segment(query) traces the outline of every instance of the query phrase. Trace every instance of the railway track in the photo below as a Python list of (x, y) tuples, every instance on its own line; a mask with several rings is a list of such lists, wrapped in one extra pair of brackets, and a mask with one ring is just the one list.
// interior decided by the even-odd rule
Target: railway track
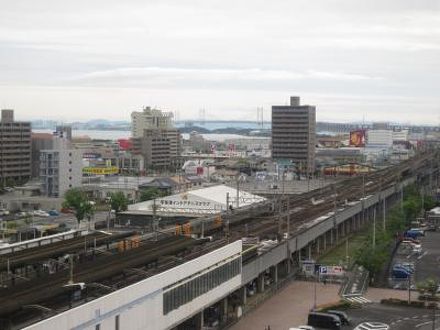
[(6, 268), (12, 269), (28, 265), (36, 264), (48, 259), (57, 257), (69, 253), (75, 253), (89, 247), (99, 246), (105, 244), (119, 240), (133, 235), (134, 232), (117, 233), (110, 235), (98, 232), (91, 233), (92, 234), (61, 241), (50, 244), (23, 250), (16, 252), (5, 254), (0, 256), (0, 272), (8, 269)]
[[(112, 277), (119, 274), (123, 274), (123, 270), (139, 267), (157, 261), (161, 256), (172, 255), (201, 243), (192, 239), (177, 236), (158, 242), (150, 242), (142, 246), (124, 252), (116, 255), (101, 257), (94, 260), (77, 265), (77, 269), (74, 270), (74, 279), (76, 283), (95, 283)], [(64, 286), (68, 283), (70, 271), (66, 270), (5, 289), (0, 289), (0, 316), (4, 316), (17, 311), (20, 311), (23, 306), (35, 304), (51, 300), (58, 296), (65, 294), (68, 289)]]
[[(353, 178), (349, 178), (326, 187), (318, 191), (314, 191), (301, 195), (286, 198), (291, 210), (290, 233), (308, 222), (335, 210), (342, 202), (357, 200), (361, 197), (375, 193), (392, 185), (407, 177), (409, 170), (421, 168), (429, 157), (424, 154), (422, 157), (402, 163), (396, 166), (367, 174), (364, 177), (360, 176)], [(280, 232), (287, 232), (287, 225), (285, 220), (278, 224), (278, 215), (275, 210), (273, 214), (265, 218), (259, 220), (257, 224), (250, 222), (231, 225), (235, 233), (233, 237), (249, 235), (263, 237), (270, 235), (280, 234)], [(311, 199), (322, 201), (319, 205), (314, 205)], [(288, 216), (285, 212), (288, 207), (284, 206), (284, 212), (283, 217)]]

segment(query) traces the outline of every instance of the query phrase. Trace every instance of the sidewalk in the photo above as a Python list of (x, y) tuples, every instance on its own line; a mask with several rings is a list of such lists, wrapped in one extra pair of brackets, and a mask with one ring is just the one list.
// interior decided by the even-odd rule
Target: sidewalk
[[(249, 329), (264, 330), (265, 326), (270, 325), (271, 330), (287, 330), (291, 327), (307, 323), (307, 316), (314, 303), (314, 282), (295, 281), (288, 285), (274, 296), (270, 298), (243, 318), (236, 324), (229, 329), (234, 330), (247, 330)], [(338, 292), (340, 285), (316, 283), (317, 301), (317, 306), (339, 301)]]

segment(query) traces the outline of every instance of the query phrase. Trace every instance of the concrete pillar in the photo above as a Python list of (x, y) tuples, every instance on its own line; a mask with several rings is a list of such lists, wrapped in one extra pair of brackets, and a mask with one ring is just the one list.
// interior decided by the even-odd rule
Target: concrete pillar
[(318, 256), (320, 253), (320, 245), (321, 237), (318, 237), (316, 241), (316, 250)]
[(308, 246), (308, 259), (311, 260), (312, 258), (312, 246), (311, 242)]
[(202, 310), (201, 312), (197, 314), (194, 318), (195, 318), (195, 322), (196, 330), (200, 330), (204, 328), (204, 311)]
[(330, 232), (330, 245), (333, 246), (334, 242), (333, 243), (334, 238), (333, 237), (333, 233), (334, 229), (331, 229)]
[(245, 306), (247, 302), (247, 292), (246, 285), (244, 285), (241, 289), (242, 302), (243, 306)]
[(291, 271), (291, 264), (290, 259), (291, 255), (290, 257), (289, 255), (287, 260), (285, 260), (286, 274), (287, 275), (289, 275)]
[(327, 233), (328, 232), (324, 233), (323, 238), (323, 246), (324, 252), (327, 248)]
[(264, 292), (265, 287), (264, 278), (264, 273), (258, 276), (257, 283), (257, 289), (258, 293), (260, 293)]
[(222, 322), (225, 322), (226, 324), (228, 317), (228, 297), (225, 297), (222, 301), (222, 317), (221, 315)]

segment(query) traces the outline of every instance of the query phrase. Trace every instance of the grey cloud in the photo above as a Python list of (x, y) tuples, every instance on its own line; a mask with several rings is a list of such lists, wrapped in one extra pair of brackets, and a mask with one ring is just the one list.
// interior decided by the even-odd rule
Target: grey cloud
[[(0, 101), (29, 113), (42, 109), (48, 114), (68, 116), (73, 111), (65, 103), (76, 104), (72, 96), (82, 99), (73, 112), (79, 116), (86, 116), (91, 112), (107, 108), (106, 116), (125, 116), (120, 109), (152, 102), (180, 110), (188, 116), (201, 107), (216, 109), (235, 118), (238, 112), (246, 118), (248, 107), (277, 102), (284, 94), (299, 93), (305, 95), (322, 110), (321, 115), (350, 120), (365, 112), (379, 117), (386, 113), (392, 117), (404, 108), (404, 116), (436, 122), (440, 100), (436, 88), (440, 79), (440, 3), (436, 0), (376, 0), (364, 1), (342, 0), (277, 0), (273, 1), (193, 0), (142, 0), (120, 1), (114, 0), (74, 1), (44, 0), (17, 0), (3, 2), (0, 14)], [(215, 97), (228, 98), (231, 102), (219, 103)], [(19, 88), (28, 98), (20, 97)]]

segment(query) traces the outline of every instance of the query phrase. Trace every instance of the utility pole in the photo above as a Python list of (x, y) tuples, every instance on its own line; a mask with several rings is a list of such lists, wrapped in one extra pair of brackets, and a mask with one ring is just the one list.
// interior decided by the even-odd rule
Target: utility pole
[(337, 198), (336, 187), (337, 186), (333, 185), (334, 197), (334, 216), (333, 214), (334, 221), (335, 235), (336, 245), (338, 244), (338, 240), (339, 236), (338, 232), (337, 217)]
[(376, 208), (374, 208), (373, 217), (373, 239), (372, 243), (373, 249), (375, 249), (376, 243)]
[(283, 198), (279, 201), (278, 218), (278, 232), (280, 239), (279, 239), (281, 242), (283, 235), (282, 231), (282, 227), (283, 209), (283, 205), (284, 201)]
[(385, 232), (386, 228), (386, 199), (387, 198), (383, 197), (383, 229)]
[(383, 180), (381, 177), (380, 182), (380, 187), (378, 205), (379, 207), (378, 212), (380, 209), (380, 205), (382, 201), (382, 213), (383, 229), (385, 232), (386, 228), (386, 210), (385, 201), (385, 197), (383, 193)]
[(73, 255), (71, 254), (69, 254), (69, 279), (68, 284), (72, 284), (74, 283), (73, 278)]
[(365, 222), (365, 189), (365, 174), (362, 174), (362, 204), (361, 202), (362, 208), (362, 224), (366, 223)]
[(290, 237), (290, 203), (288, 199), (287, 202), (287, 235), (286, 239), (289, 239)]
[(239, 207), (239, 174), (237, 177), (237, 187), (236, 196), (237, 194), (236, 198), (237, 198), (236, 204), (237, 210)]

